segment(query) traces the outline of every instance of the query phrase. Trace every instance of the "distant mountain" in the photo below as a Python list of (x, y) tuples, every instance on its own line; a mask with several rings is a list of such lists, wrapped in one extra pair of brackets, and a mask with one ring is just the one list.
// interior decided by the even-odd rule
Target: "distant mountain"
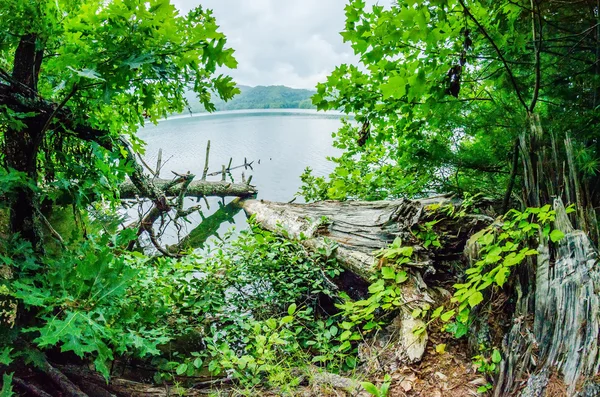
[[(238, 86), (242, 92), (226, 103), (217, 97), (213, 101), (218, 111), (227, 110), (254, 109), (314, 109), (310, 98), (316, 91), (304, 89), (296, 89), (284, 86), (258, 86), (254, 87), (244, 86)], [(189, 102), (192, 113), (201, 113), (205, 111), (193, 91), (188, 91), (185, 95)]]

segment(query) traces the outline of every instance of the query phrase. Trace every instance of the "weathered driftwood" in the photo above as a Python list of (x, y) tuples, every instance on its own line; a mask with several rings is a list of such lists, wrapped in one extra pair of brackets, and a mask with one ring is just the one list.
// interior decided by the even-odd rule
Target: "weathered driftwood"
[[(538, 250), (537, 260), (522, 269), (529, 274), (535, 274), (535, 279), (529, 281), (536, 286), (519, 284), (520, 291), (512, 327), (503, 343), (504, 355), (495, 396), (511, 395), (518, 390), (521, 396), (534, 396), (543, 395), (553, 371), (558, 370), (562, 375), (570, 396), (593, 396), (597, 386), (588, 383), (579, 395), (575, 389), (586, 381), (594, 379), (600, 369), (600, 349), (598, 344), (600, 325), (600, 271), (598, 267), (598, 254), (588, 235), (580, 230), (574, 230), (567, 216), (561, 200), (557, 198), (554, 205), (557, 215), (555, 227), (563, 231), (566, 236), (558, 242), (557, 250), (550, 252), (548, 240), (542, 238)], [(530, 304), (535, 297), (535, 305)], [(521, 375), (531, 374), (529, 378)]]
[[(244, 183), (234, 183), (219, 181), (193, 180), (187, 187), (184, 196), (191, 197), (214, 196), (219, 197), (249, 197), (256, 195), (257, 191), (254, 186)], [(181, 185), (172, 186), (172, 180), (162, 179), (152, 179), (154, 186), (161, 190), (168, 187), (164, 192), (166, 196), (178, 196), (181, 191)], [(139, 190), (134, 183), (128, 181), (120, 185), (119, 190), (121, 199), (131, 199), (141, 195)]]
[[(260, 200), (247, 200), (241, 204), (248, 215), (255, 215), (255, 219), (261, 227), (271, 231), (282, 233), (292, 239), (298, 240), (307, 248), (315, 250), (328, 245), (330, 240), (338, 244), (336, 256), (345, 268), (366, 279), (370, 278), (375, 262), (375, 252), (386, 247), (398, 237), (407, 242), (414, 241), (415, 228), (425, 223), (429, 216), (426, 207), (435, 204), (453, 204), (449, 197), (439, 196), (420, 200), (404, 200), (364, 202), (358, 201), (326, 201), (308, 204), (277, 203)], [(488, 225), (492, 221), (489, 217), (477, 215), (468, 215), (457, 219), (449, 217), (435, 226), (449, 231), (445, 234), (446, 241), (444, 254), (461, 256), (466, 237), (472, 230)], [(417, 260), (408, 265), (414, 267), (425, 268), (432, 265), (432, 260), (422, 248), (415, 246)]]
[[(129, 176), (129, 181), (120, 186), (120, 195), (122, 199), (140, 197), (151, 200), (153, 206), (139, 221), (129, 226), (138, 228), (138, 236), (146, 232), (157, 251), (166, 256), (178, 256), (180, 253), (172, 254), (169, 249), (162, 247), (159, 240), (160, 236), (154, 231), (154, 225), (160, 218), (164, 222), (166, 215), (174, 209), (175, 214), (171, 219), (177, 227), (181, 227), (177, 220), (184, 219), (189, 215), (200, 210), (200, 204), (184, 209), (185, 197), (199, 197), (216, 196), (220, 197), (235, 196), (244, 198), (256, 195), (257, 191), (250, 183), (251, 177), (246, 181), (242, 173), (242, 183), (226, 182), (226, 176), (230, 174), (232, 159), (230, 159), (228, 167), (222, 166), (222, 177), (220, 182), (206, 181), (210, 148), (210, 140), (207, 144), (205, 164), (202, 180), (195, 180), (195, 175), (190, 173), (180, 174), (173, 172), (176, 178), (169, 180), (159, 178), (162, 165), (162, 153), (159, 153), (159, 159), (155, 170), (150, 167), (138, 156), (141, 162), (146, 168), (152, 177), (145, 174), (141, 164), (137, 160), (132, 148), (125, 138), (121, 137), (122, 144), (131, 162), (133, 169)], [(130, 250), (134, 248), (137, 240), (132, 240), (128, 246)], [(252, 167), (245, 158), (243, 167)]]

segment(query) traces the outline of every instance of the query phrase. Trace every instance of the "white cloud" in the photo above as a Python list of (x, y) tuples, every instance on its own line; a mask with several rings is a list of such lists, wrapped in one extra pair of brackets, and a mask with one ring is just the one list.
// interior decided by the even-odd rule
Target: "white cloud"
[[(347, 0), (174, 0), (175, 4), (183, 13), (198, 5), (212, 9), (219, 25), (228, 38), (228, 45), (236, 50), (236, 57), (239, 64), (237, 70), (227, 71), (238, 83), (246, 85), (274, 85), (278, 84), (301, 88), (314, 88), (317, 82), (322, 81), (338, 64), (352, 62), (356, 60), (349, 45), (343, 43), (339, 33), (344, 27), (344, 8)], [(378, 3), (389, 3), (390, 0), (385, 0)]]

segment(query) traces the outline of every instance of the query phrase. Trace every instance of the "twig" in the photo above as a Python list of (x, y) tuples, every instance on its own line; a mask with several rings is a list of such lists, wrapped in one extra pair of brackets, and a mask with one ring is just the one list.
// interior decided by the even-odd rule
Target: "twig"
[(184, 210), (178, 211), (176, 217), (177, 218), (185, 217), (195, 212), (200, 210), (203, 207), (200, 205), (196, 205)]
[(232, 378), (221, 378), (223, 379), (218, 379), (200, 382), (193, 385), (192, 388), (197, 389), (204, 388), (208, 386), (221, 385), (234, 383)]
[(474, 22), (481, 32), (486, 38), (490, 43), (498, 55), (504, 66), (506, 70), (512, 84), (515, 90), (520, 103), (521, 103), (528, 112), (528, 108), (529, 109), (522, 96), (517, 84), (516, 80), (508, 63), (503, 54), (497, 45), (485, 29), (469, 10), (464, 1), (465, 0), (458, 0), (463, 8), (466, 15)]
[[(532, 32), (535, 55), (535, 83), (533, 95), (529, 108), (529, 112), (533, 112), (535, 108), (539, 94), (541, 82), (541, 58), (540, 56), (542, 44), (542, 18), (540, 14), (541, 11), (536, 0), (531, 0), (531, 4)], [(537, 35), (536, 32), (536, 15), (535, 8), (537, 5), (538, 11), (537, 16), (538, 24)]]
[[(174, 156), (172, 154), (167, 160), (162, 163), (160, 169), (158, 171), (157, 175), (159, 175), (162, 170), (165, 166)], [(158, 176), (157, 177), (158, 179)]]
[(59, 104), (54, 110), (52, 114), (49, 117), (43, 127), (39, 135), (43, 135), (47, 130), (52, 120), (60, 110), (61, 110), (77, 91), (78, 87), (77, 83), (74, 83), (72, 88), (71, 90), (67, 95)]
[(517, 172), (519, 156), (519, 138), (517, 137), (514, 144), (513, 150), (512, 167), (508, 186), (503, 200), (502, 209), (503, 214), (507, 212), (510, 199), (515, 182)]
[(155, 171), (147, 164), (139, 153), (136, 153), (138, 158), (143, 165), (150, 173), (153, 177), (156, 177)]
[[(232, 167), (226, 170), (229, 171), (237, 169), (244, 167), (246, 170), (248, 167), (253, 170), (252, 165), (254, 162), (253, 160), (252, 162), (243, 164), (238, 166)], [(214, 172), (207, 174), (207, 176), (215, 176), (223, 173), (221, 172), (223, 171), (218, 171)]]
[(61, 245), (64, 246), (64, 240), (60, 234), (56, 231), (48, 220), (42, 213), (39, 209), (35, 208), (38, 216), (42, 222), (50, 232), (53, 237), (57, 240), (58, 240)]

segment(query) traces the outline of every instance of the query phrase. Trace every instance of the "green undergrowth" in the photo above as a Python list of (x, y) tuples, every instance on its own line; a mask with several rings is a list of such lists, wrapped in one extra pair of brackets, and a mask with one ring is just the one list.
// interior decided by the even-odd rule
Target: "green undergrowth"
[[(314, 254), (308, 253), (301, 245), (252, 226), (250, 230), (242, 231), (236, 239), (229, 235), (222, 241), (200, 253), (182, 258), (150, 257), (123, 249), (136, 234), (132, 231), (88, 234), (84, 240), (77, 235), (71, 244), (67, 241), (63, 250), (50, 252), (43, 257), (34, 254), (30, 246), (16, 238), (1, 241), (0, 260), (3, 275), (0, 279), (0, 300), (3, 308), (0, 331), (0, 363), (9, 374), (22, 363), (41, 367), (44, 352), (49, 358), (61, 353), (92, 362), (97, 371), (109, 380), (115, 362), (142, 362), (156, 368), (154, 380), (186, 385), (186, 379), (199, 376), (226, 376), (234, 379), (244, 392), (250, 393), (257, 388), (274, 388), (283, 393), (295, 389), (309, 364), (335, 372), (353, 370), (357, 364), (357, 344), (377, 320), (374, 315), (361, 313), (357, 317), (344, 308), (352, 300), (339, 292), (332, 282), (342, 271), (332, 256), (337, 246), (333, 243)], [(382, 301), (382, 296), (373, 289), (375, 303)]]
[[(489, 226), (470, 237), (470, 243), (475, 252), (463, 274), (458, 274), (459, 282), (453, 285), (454, 291), (453, 296), (447, 306), (437, 306), (434, 311), (418, 309), (413, 312), (413, 316), (425, 319), (428, 325), (439, 319), (442, 324), (441, 329), (446, 331), (456, 338), (464, 338), (472, 328), (477, 317), (490, 310), (493, 296), (513, 284), (513, 277), (517, 268), (538, 254), (537, 248), (541, 242), (556, 244), (564, 237), (564, 233), (555, 226), (556, 212), (549, 204), (542, 207), (527, 208), (522, 211), (512, 209)], [(498, 372), (503, 359), (498, 346), (492, 346), (488, 343), (480, 343), (476, 348), (479, 352), (471, 358), (477, 371), (487, 376), (491, 381)], [(492, 382), (478, 387), (478, 392), (483, 393), (493, 389)], [(438, 241), (434, 233), (428, 230), (424, 235), (430, 240)], [(566, 208), (566, 214), (576, 211), (573, 204)], [(415, 333), (424, 332), (425, 328), (414, 329)], [(451, 216), (465, 216), (462, 211)], [(444, 210), (444, 206), (433, 210)]]
[[(240, 394), (256, 395), (257, 389), (273, 389), (282, 394), (291, 393), (315, 366), (331, 372), (352, 373), (358, 367), (358, 345), (387, 324), (394, 314), (406, 306), (402, 294), (403, 284), (410, 279), (409, 262), (416, 260), (413, 244), (439, 249), (444, 237), (434, 231), (438, 216), (432, 216), (433, 220), (413, 230), (414, 241), (406, 245), (398, 239), (377, 254), (379, 261), (364, 299), (353, 300), (331, 282), (343, 271), (334, 258), (336, 246), (332, 241), (317, 253), (309, 253), (300, 244), (260, 229), (251, 222), (251, 227), (234, 239), (230, 233), (221, 241), (199, 253), (182, 258), (150, 257), (123, 249), (136, 234), (129, 230), (113, 233), (95, 233), (44, 257), (36, 256), (28, 245), (17, 239), (3, 239), (0, 254), (0, 365), (9, 371), (19, 363), (41, 365), (40, 351), (50, 356), (62, 352), (92, 362), (97, 370), (109, 380), (114, 362), (142, 362), (155, 368), (154, 381), (187, 385), (186, 380), (201, 376), (229, 377), (234, 379)], [(457, 282), (451, 304), (434, 308), (422, 304), (411, 313), (430, 326), (434, 322), (458, 338), (465, 335), (476, 313), (475, 307), (486, 304), (486, 296), (509, 283), (512, 270), (530, 256), (537, 254), (533, 246), (539, 233), (556, 243), (563, 235), (552, 227), (556, 213), (546, 206), (510, 212), (501, 220), (473, 236), (479, 247), (479, 258), (465, 272), (464, 281)], [(474, 358), (482, 373), (494, 373), (500, 360), (499, 351), (491, 346), (482, 346), (481, 353)], [(443, 216), (464, 216), (463, 212), (442, 207), (428, 209)], [(425, 327), (413, 330), (417, 334), (425, 331)]]

